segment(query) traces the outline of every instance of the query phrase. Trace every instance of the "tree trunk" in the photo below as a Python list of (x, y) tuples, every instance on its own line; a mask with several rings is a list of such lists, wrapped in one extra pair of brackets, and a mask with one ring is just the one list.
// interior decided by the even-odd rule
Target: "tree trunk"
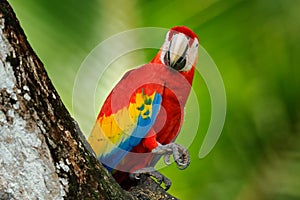
[(0, 0), (0, 153), (0, 199), (176, 199), (167, 193), (150, 178), (144, 177), (140, 185), (128, 191), (123, 190), (89, 150), (89, 146), (77, 125), (66, 109), (48, 77), (43, 65), (30, 46), (22, 29), (12, 9), (6, 0)]

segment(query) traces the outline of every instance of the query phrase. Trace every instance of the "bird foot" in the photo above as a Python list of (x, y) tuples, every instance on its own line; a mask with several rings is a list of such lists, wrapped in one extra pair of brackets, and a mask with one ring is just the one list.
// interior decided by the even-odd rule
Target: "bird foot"
[(187, 168), (190, 163), (190, 156), (188, 150), (184, 147), (178, 144), (174, 143), (169, 143), (171, 144), (164, 145), (160, 145), (158, 146), (154, 149), (152, 151), (153, 154), (157, 154), (164, 155), (164, 161), (166, 165), (171, 165), (170, 158), (172, 154), (176, 163), (178, 168), (181, 170)]
[(130, 179), (135, 180), (141, 179), (141, 175), (147, 175), (147, 176), (155, 178), (159, 184), (160, 186), (163, 182), (165, 186), (165, 188), (166, 192), (170, 187), (172, 183), (171, 180), (166, 177), (152, 167), (147, 167), (145, 168), (144, 168), (137, 170), (129, 175)]

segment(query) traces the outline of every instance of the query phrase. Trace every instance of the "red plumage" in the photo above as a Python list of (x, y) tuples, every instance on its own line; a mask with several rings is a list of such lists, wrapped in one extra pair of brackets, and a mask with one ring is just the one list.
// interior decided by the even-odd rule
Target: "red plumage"
[[(153, 126), (153, 132), (148, 134), (153, 136), (142, 139), (142, 142), (131, 150), (132, 153), (141, 153), (140, 155), (134, 154), (128, 154), (124, 159), (124, 160), (116, 169), (130, 169), (131, 173), (139, 169), (154, 165), (153, 161), (157, 155), (150, 154), (151, 150), (158, 146), (158, 142), (163, 145), (168, 144), (176, 139), (182, 125), (184, 117), (184, 107), (190, 91), (194, 73), (194, 66), (189, 72), (177, 72), (165, 66), (159, 61), (160, 51), (150, 63), (161, 65), (155, 65), (151, 67), (147, 65), (143, 66), (135, 71), (138, 74), (149, 73), (157, 75), (157, 78), (154, 78), (152, 83), (157, 83), (161, 84), (163, 79), (166, 81), (162, 95), (162, 101), (160, 110)], [(116, 170), (112, 172), (114, 177), (125, 189), (130, 187), (133, 183), (133, 181), (128, 179), (128, 174), (130, 173)], [(156, 67), (160, 69), (152, 69)], [(157, 70), (154, 73), (153, 70)], [(155, 160), (156, 163), (159, 160)]]
[[(171, 143), (176, 139), (182, 125), (184, 117), (184, 107), (190, 92), (197, 60), (197, 55), (193, 55), (189, 57), (186, 56), (188, 48), (194, 48), (193, 51), (197, 51), (198, 43), (198, 37), (193, 31), (183, 26), (177, 26), (170, 29), (164, 45), (170, 45), (175, 43), (172, 39), (177, 33), (185, 34), (185, 38), (182, 34), (180, 39), (185, 41), (183, 48), (175, 44), (176, 48), (179, 47), (179, 51), (183, 49), (184, 58), (175, 55), (177, 64), (184, 59), (184, 66), (191, 65), (187, 70), (175, 70), (176, 68), (167, 65), (163, 60), (167, 60), (169, 65), (171, 58), (174, 54), (170, 55), (170, 50), (162, 48), (155, 56), (150, 63), (126, 73), (107, 98), (98, 116), (98, 119), (115, 113), (130, 103), (135, 103), (135, 93), (147, 92), (145, 93), (150, 96), (153, 92), (160, 94), (161, 98), (160, 108), (153, 125), (141, 142), (132, 148), (130, 152), (119, 163), (112, 172), (114, 177), (125, 189), (131, 186), (134, 182), (128, 178), (128, 174), (140, 169), (155, 165), (158, 160), (159, 156), (152, 154), (151, 151), (156, 148), (159, 144), (164, 145)], [(117, 96), (119, 98), (113, 98)], [(122, 96), (117, 95), (122, 94)]]

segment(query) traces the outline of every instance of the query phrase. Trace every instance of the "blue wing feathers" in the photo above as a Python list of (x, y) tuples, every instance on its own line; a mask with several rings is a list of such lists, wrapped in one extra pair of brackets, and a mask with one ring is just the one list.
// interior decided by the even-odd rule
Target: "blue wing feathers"
[(138, 117), (137, 124), (132, 133), (130, 137), (129, 137), (124, 141), (119, 144), (117, 148), (115, 148), (110, 152), (108, 154), (104, 155), (103, 154), (99, 156), (99, 159), (110, 172), (114, 169), (127, 154), (131, 151), (133, 147), (137, 146), (141, 141), (149, 132), (155, 122), (156, 118), (157, 115), (160, 109), (162, 98), (163, 97), (159, 94), (157, 92), (154, 96), (153, 101), (147, 101), (148, 105), (152, 103), (152, 112), (148, 111), (145, 112), (149, 114), (151, 113), (151, 116), (145, 118), (145, 117), (141, 116), (141, 113)]

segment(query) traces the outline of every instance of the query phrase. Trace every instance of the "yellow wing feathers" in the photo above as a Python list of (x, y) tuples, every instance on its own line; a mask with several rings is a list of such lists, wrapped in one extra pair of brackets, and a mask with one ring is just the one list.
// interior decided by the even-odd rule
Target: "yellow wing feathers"
[(108, 116), (104, 115), (98, 118), (88, 139), (88, 141), (93, 149), (97, 156), (108, 153), (122, 142), (129, 138), (137, 125), (138, 119), (140, 115), (144, 119), (151, 117), (152, 111), (152, 105), (155, 94), (155, 92), (151, 95), (146, 95), (142, 92), (143, 93), (137, 93), (133, 99), (133, 101), (129, 103), (129, 105)]

